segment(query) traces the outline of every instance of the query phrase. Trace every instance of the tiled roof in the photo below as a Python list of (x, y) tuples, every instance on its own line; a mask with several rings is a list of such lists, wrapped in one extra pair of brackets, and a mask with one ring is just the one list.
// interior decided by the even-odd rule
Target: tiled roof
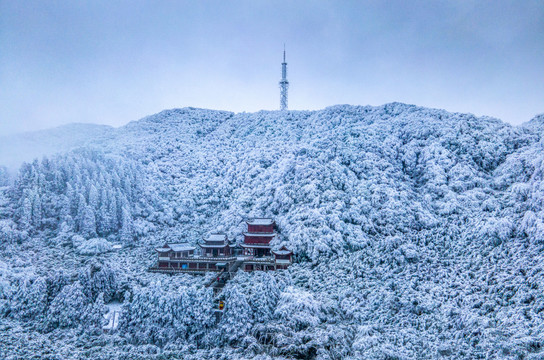
[(276, 233), (244, 233), (243, 232), (244, 236), (259, 237), (271, 237), (275, 236)]
[(225, 243), (222, 243), (218, 244), (200, 244), (199, 246), (203, 248), (223, 248), (229, 245), (230, 244)]
[(270, 218), (254, 218), (248, 220), (247, 223), (251, 225), (270, 225), (274, 223), (274, 220)]
[(244, 248), (271, 248), (271, 246), (270, 245), (258, 244), (245, 244), (243, 243), (239, 245)]
[(226, 241), (227, 239), (227, 235), (225, 234), (211, 234), (206, 238), (204, 239), (207, 241)]
[(286, 250), (272, 250), (272, 253), (279, 255), (287, 255), (292, 254), (292, 251)]
[(195, 250), (195, 247), (190, 245), (187, 243), (180, 243), (176, 244), (168, 244), (168, 245), (172, 250), (176, 252), (187, 251)]

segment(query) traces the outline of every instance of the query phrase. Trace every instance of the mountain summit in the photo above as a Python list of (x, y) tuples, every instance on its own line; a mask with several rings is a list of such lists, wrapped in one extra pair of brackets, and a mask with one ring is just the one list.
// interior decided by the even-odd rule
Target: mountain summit
[[(22, 357), (44, 353), (43, 332), (54, 337), (69, 358), (93, 352), (93, 356), (215, 358), (351, 358), (403, 359), (422, 358), (542, 358), (544, 295), (539, 290), (544, 282), (542, 247), (544, 243), (544, 158), (541, 116), (518, 128), (495, 119), (394, 103), (376, 107), (340, 105), (317, 111), (263, 111), (248, 114), (190, 108), (167, 110), (116, 129), (104, 128), (90, 134), (81, 148), (68, 151), (23, 165), (18, 174), (0, 187), (0, 285), (0, 325), (4, 326), (1, 355)], [(241, 242), (246, 219), (263, 217), (275, 218), (278, 233), (272, 245), (293, 250), (295, 263), (287, 270), (257, 274), (238, 272), (217, 300), (205, 285), (210, 279), (186, 275), (172, 276), (145, 272), (157, 257), (153, 249), (169, 242), (195, 244), (208, 234), (222, 232), (233, 242)], [(124, 303), (117, 335), (101, 335), (100, 321), (104, 303), (112, 304)], [(79, 329), (90, 342), (110, 336), (115, 340), (90, 351), (72, 329)], [(24, 331), (34, 334), (24, 346), (18, 340)], [(216, 318), (216, 301), (224, 301), (224, 311)], [(50, 144), (51, 135), (40, 140)]]

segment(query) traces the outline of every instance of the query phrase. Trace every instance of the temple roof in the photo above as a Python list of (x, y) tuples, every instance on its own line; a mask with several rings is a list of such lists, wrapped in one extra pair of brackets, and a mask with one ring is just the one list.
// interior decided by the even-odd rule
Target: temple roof
[(226, 243), (222, 243), (218, 244), (199, 244), (200, 247), (205, 248), (223, 248), (228, 246), (230, 244)]
[(283, 245), (280, 249), (276, 250), (272, 250), (271, 252), (277, 255), (288, 255), (293, 254), (293, 252), (289, 250), (284, 246)]
[(244, 248), (271, 248), (271, 246), (270, 245), (260, 244), (245, 244), (243, 243), (239, 245)]
[(207, 238), (203, 239), (206, 241), (217, 242), (226, 242), (227, 240), (227, 235), (225, 234), (210, 234)]
[(273, 253), (277, 255), (288, 255), (292, 254), (292, 252), (288, 250), (278, 250), (276, 251), (272, 250), (272, 254)]
[(244, 231), (243, 235), (245, 236), (260, 237), (272, 237), (276, 235), (276, 233), (275, 232), (271, 233), (245, 233)]
[(254, 218), (246, 221), (247, 224), (252, 225), (272, 225), (274, 222), (275, 221), (271, 218)]
[(195, 247), (190, 245), (187, 243), (180, 243), (176, 244), (168, 244), (168, 245), (172, 250), (176, 252), (187, 251), (195, 250)]

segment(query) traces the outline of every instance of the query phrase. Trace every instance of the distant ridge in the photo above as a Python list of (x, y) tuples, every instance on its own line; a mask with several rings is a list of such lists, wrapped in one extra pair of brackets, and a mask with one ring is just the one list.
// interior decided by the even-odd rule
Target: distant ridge
[[(303, 110), (282, 112), (278, 110), (263, 110), (253, 113), (235, 113), (227, 111), (205, 109), (190, 107), (167, 109), (141, 119), (132, 121), (118, 128), (105, 125), (78, 123), (69, 124), (49, 129), (0, 137), (0, 165), (15, 169), (24, 161), (31, 161), (42, 156), (65, 152), (77, 148), (91, 145), (108, 148), (116, 147), (111, 140), (116, 139), (116, 143), (128, 145), (137, 142), (137, 139), (159, 132), (178, 131), (177, 140), (192, 141), (191, 139), (201, 137), (219, 128), (221, 124), (238, 121), (245, 124), (246, 129), (255, 125), (255, 121), (260, 121), (271, 116), (278, 115), (297, 118), (297, 126), (308, 126), (313, 127), (315, 122), (320, 123), (322, 115), (339, 112), (345, 115), (352, 114), (376, 113), (375, 120), (380, 121), (397, 117), (402, 114), (401, 119), (410, 114), (417, 117), (441, 118), (470, 117), (503, 124), (501, 120), (490, 117), (477, 117), (471, 114), (455, 113), (440, 109), (433, 109), (397, 102), (393, 102), (379, 106), (367, 106), (342, 104), (329, 106), (321, 110), (307, 111)], [(536, 117), (520, 126), (544, 131), (544, 114), (535, 116)], [(310, 124), (306, 123), (304, 119), (309, 119)], [(291, 127), (296, 124), (286, 124)]]
[(30, 132), (21, 133), (9, 136), (0, 137), (0, 164), (10, 168), (14, 168), (24, 161), (31, 161), (36, 158), (61, 152), (65, 152), (78, 147), (85, 146), (95, 141), (100, 138), (111, 138), (114, 128), (107, 125), (102, 125), (78, 123), (73, 123), (49, 129)]

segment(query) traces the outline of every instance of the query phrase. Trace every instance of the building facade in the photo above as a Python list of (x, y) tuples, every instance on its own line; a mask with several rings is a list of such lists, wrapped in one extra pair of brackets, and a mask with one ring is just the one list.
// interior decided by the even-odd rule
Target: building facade
[[(244, 239), (237, 252), (237, 246), (229, 243), (227, 235), (218, 233), (209, 235), (196, 247), (187, 243), (165, 244), (161, 247), (156, 249), (158, 256), (157, 265), (149, 269), (150, 271), (174, 273), (179, 272), (189, 272), (228, 271), (240, 268), (246, 271), (271, 271), (285, 269), (292, 263), (292, 252), (283, 246), (278, 249), (273, 249), (271, 243), (277, 236), (274, 220), (269, 218), (257, 218), (246, 221), (248, 231), (243, 233)], [(236, 256), (235, 253), (242, 253)]]
[(212, 234), (205, 238), (203, 243), (199, 245), (201, 252), (202, 256), (209, 257), (227, 256), (228, 257), (232, 255), (233, 250), (230, 245), (226, 234)]

